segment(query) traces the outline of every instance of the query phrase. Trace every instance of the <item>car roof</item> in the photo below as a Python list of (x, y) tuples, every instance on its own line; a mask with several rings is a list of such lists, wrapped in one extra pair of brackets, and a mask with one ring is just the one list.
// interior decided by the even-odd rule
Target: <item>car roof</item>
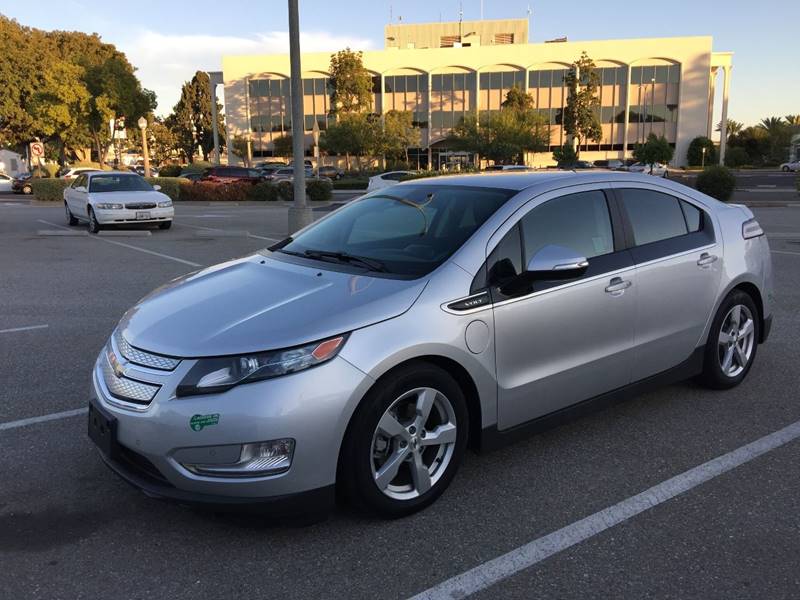
[(95, 175), (120, 175), (135, 176), (139, 176), (138, 174), (132, 171), (126, 171), (116, 170), (106, 171), (95, 169), (85, 174), (91, 177)]

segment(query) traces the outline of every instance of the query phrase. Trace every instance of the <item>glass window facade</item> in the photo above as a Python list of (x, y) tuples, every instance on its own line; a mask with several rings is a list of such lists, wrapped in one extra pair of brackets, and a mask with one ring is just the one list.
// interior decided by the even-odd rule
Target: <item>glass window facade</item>
[(384, 96), (382, 100), (384, 113), (393, 110), (411, 112), (414, 127), (424, 128), (428, 126), (427, 109), (428, 75), (423, 73), (417, 75), (389, 75), (384, 77)]
[(629, 119), (630, 124), (629, 139), (634, 143), (643, 143), (649, 134), (664, 135), (668, 141), (674, 143), (676, 138), (681, 70), (679, 65), (640, 65), (631, 68), (630, 102)]
[(430, 126), (432, 139), (443, 137), (465, 117), (467, 113), (474, 111), (475, 103), (474, 99), (475, 95), (476, 75), (473, 71), (469, 73), (458, 73), (436, 74), (431, 75), (431, 90), (430, 94), (431, 110), (431, 117)]

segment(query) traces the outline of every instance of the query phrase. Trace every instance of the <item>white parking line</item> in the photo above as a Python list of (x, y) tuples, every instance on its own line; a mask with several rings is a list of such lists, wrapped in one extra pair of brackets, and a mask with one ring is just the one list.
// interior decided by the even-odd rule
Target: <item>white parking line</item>
[[(181, 223), (179, 226), (215, 232), (224, 231), (217, 228), (215, 228), (193, 225), (185, 223)], [(280, 239), (263, 236), (261, 236), (247, 232), (247, 237), (261, 239), (263, 240), (276, 242), (280, 241)]]
[(794, 255), (800, 256), (800, 252), (785, 251), (775, 250), (771, 250), (771, 253), (779, 254)]
[[(116, 245), (134, 250), (156, 256), (184, 264), (195, 267), (202, 267), (203, 265), (194, 262), (179, 258), (157, 252), (125, 243), (94, 236), (89, 236), (91, 239), (107, 243)], [(42, 223), (63, 229), (70, 230), (68, 227), (56, 224), (38, 218), (38, 222)]]
[(656, 485), (643, 492), (540, 538), (441, 583), (415, 596), (411, 600), (451, 600), (465, 597), (498, 583), (552, 556), (696, 487), (710, 480), (800, 437), (800, 420), (786, 427)]
[(34, 424), (62, 419), (85, 414), (88, 412), (88, 408), (85, 407), (76, 409), (34, 417), (4, 423), (0, 423), (0, 431), (19, 428)]
[(15, 328), (4, 329), (0, 330), (0, 334), (17, 332), (33, 330), (48, 328), (50, 326), (47, 324), (42, 324), (44, 325), (39, 325), (19, 327)]

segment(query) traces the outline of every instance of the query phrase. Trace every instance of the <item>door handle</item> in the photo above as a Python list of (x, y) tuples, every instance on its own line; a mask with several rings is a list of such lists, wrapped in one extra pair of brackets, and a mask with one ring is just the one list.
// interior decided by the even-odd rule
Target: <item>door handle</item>
[(631, 281), (623, 279), (619, 277), (615, 277), (610, 280), (609, 285), (605, 288), (605, 292), (615, 296), (619, 296), (627, 289), (632, 285)]
[(707, 268), (713, 263), (719, 259), (716, 255), (712, 255), (704, 252), (697, 261), (697, 265), (703, 268)]

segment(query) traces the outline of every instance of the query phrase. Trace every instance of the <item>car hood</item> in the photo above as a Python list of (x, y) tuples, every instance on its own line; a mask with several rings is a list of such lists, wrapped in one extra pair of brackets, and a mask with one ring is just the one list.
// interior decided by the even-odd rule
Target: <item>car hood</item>
[(90, 192), (91, 199), (100, 202), (162, 202), (169, 199), (167, 195), (161, 192), (153, 190), (154, 191), (129, 191), (107, 192)]
[(258, 254), (217, 265), (177, 279), (154, 291), (126, 313), (118, 327), (128, 342), (144, 350), (177, 357), (197, 357), (239, 354), (290, 347), (351, 331), (400, 315), (411, 307), (426, 285), (427, 280), (409, 281), (327, 270), (322, 262), (318, 268), (291, 263)]

